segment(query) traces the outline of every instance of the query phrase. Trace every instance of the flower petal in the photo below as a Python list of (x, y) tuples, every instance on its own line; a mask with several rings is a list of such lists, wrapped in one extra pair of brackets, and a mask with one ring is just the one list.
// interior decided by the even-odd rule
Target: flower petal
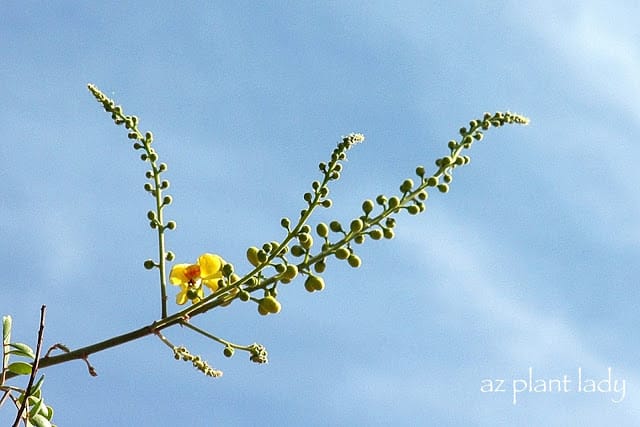
[(188, 282), (188, 279), (186, 275), (186, 271), (190, 264), (177, 264), (172, 267), (169, 278), (172, 285), (177, 285)]
[(205, 253), (198, 258), (198, 263), (201, 269), (201, 273), (200, 274), (201, 278), (209, 278), (217, 273), (219, 273), (221, 269), (224, 262), (220, 256), (208, 253)]

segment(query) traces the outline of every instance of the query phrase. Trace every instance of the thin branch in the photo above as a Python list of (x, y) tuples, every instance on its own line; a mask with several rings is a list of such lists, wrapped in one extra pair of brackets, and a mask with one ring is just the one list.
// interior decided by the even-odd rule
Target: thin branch
[(41, 310), (39, 331), (38, 334), (38, 338), (35, 356), (28, 384), (25, 390), (21, 405), (18, 411), (13, 427), (18, 427), (24, 411), (27, 405), (28, 398), (36, 376), (39, 365), (39, 361), (43, 338), (45, 323), (46, 305), (42, 305)]

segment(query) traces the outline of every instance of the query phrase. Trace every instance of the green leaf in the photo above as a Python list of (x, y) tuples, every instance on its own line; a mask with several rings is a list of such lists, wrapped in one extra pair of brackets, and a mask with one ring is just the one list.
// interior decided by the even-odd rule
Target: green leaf
[(10, 337), (12, 324), (12, 320), (11, 316), (3, 316), (3, 342), (4, 344), (8, 344)]
[(33, 398), (33, 400), (31, 395), (28, 400), (31, 407), (29, 411), (29, 418), (32, 418), (37, 414), (41, 412), (43, 408), (46, 408), (42, 399), (38, 398)]
[(19, 361), (20, 362), (16, 362), (12, 363), (7, 367), (8, 371), (17, 375), (28, 375), (30, 374), (32, 369), (32, 365), (30, 363)]
[(36, 383), (32, 388), (30, 392), (31, 396), (41, 397), (41, 388), (44, 381), (44, 375), (41, 375), (37, 382)]
[(34, 416), (30, 417), (29, 416), (29, 421), (36, 427), (52, 427), (51, 423), (50, 422), (47, 418), (40, 414), (35, 414)]
[(48, 420), (51, 420), (53, 416), (54, 412), (54, 411), (52, 407), (47, 405), (46, 407), (47, 413), (45, 416)]
[(13, 348), (15, 350), (11, 350), (7, 353), (29, 358), (34, 360), (35, 356), (35, 355), (33, 351), (27, 344), (21, 343), (10, 343), (9, 346)]

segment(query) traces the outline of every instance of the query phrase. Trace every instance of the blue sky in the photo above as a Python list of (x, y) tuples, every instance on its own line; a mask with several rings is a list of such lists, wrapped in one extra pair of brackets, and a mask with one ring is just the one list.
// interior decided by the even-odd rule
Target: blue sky
[[(184, 363), (174, 361), (167, 348), (152, 336), (90, 357), (100, 376), (90, 378), (81, 362), (46, 368), (45, 392), (59, 425), (354, 425), (533, 426), (638, 425), (640, 421), (638, 338), (640, 207), (637, 134), (640, 130), (640, 6), (634, 1), (440, 2), (208, 2), (172, 3), (5, 2), (0, 6), (0, 160), (0, 227), (1, 251), (0, 313), (14, 316), (14, 338), (34, 343), (41, 303), (48, 307), (45, 343), (80, 347), (145, 325), (160, 316), (155, 274), (142, 269), (142, 262), (155, 254), (155, 237), (144, 216), (153, 201), (142, 190), (145, 169), (120, 128), (116, 128), (85, 88), (92, 82), (141, 120), (141, 129), (152, 130), (161, 160), (168, 163), (173, 204), (165, 213), (179, 225), (167, 239), (179, 262), (190, 262), (205, 251), (218, 253), (245, 272), (245, 248), (281, 237), (280, 217), (295, 217), (304, 204), (301, 197), (342, 134), (362, 131), (368, 140), (351, 151), (341, 179), (330, 188), (335, 207), (310, 222), (357, 217), (362, 199), (393, 193), (420, 163), (430, 170), (460, 126), (487, 111), (510, 110), (530, 116), (531, 126), (495, 129), (471, 149), (471, 165), (458, 169), (449, 194), (431, 194), (425, 214), (399, 217), (395, 240), (369, 243), (357, 249), (364, 265), (357, 271), (335, 261), (327, 267), (325, 292), (308, 294), (299, 280), (278, 293), (284, 309), (277, 316), (259, 317), (252, 305), (239, 303), (196, 319), (196, 324), (238, 343), (262, 342), (269, 349), (269, 365), (252, 365), (242, 353), (225, 360), (221, 347), (178, 328), (166, 332), (173, 343), (186, 345), (226, 373), (220, 380), (207, 379)], [(513, 405), (513, 389), (532, 367), (536, 379), (571, 378), (572, 389), (565, 393), (521, 392)], [(620, 404), (620, 393), (576, 392), (577, 375), (602, 381), (611, 366), (613, 379), (625, 380), (626, 394)], [(485, 379), (503, 379), (505, 392), (484, 393), (479, 390)], [(6, 424), (11, 412), (4, 408), (0, 420)]]

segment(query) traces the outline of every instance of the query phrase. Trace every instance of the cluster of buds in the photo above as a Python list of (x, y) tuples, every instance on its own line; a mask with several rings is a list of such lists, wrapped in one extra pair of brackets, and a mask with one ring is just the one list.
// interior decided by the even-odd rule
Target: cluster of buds
[(192, 365), (197, 369), (202, 372), (206, 375), (212, 377), (219, 377), (223, 375), (222, 371), (214, 369), (204, 360), (198, 355), (191, 354), (187, 348), (183, 346), (177, 346), (173, 348), (174, 352), (174, 356), (176, 360), (180, 360), (192, 362)]

